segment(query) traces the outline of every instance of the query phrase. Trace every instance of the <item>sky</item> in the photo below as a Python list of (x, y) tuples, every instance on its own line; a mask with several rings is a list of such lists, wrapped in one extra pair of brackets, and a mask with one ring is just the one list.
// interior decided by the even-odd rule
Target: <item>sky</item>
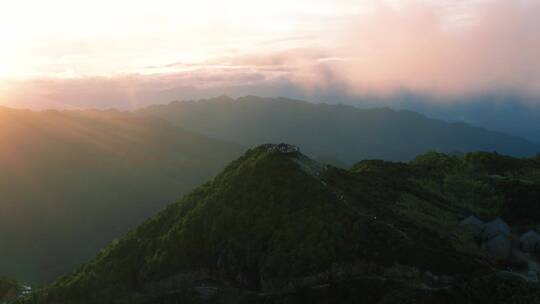
[(459, 96), (495, 91), (510, 91), (529, 96), (540, 96), (540, 0), (294, 0), (252, 1), (106, 0), (81, 1), (75, 0), (19, 0), (15, 1), (0, 1), (0, 104), (24, 107), (48, 108), (111, 107), (121, 105), (129, 107), (142, 106), (149, 102), (166, 102), (182, 89), (203, 90), (244, 86), (259, 87), (292, 87), (307, 91), (341, 90), (350, 95), (386, 95), (402, 90), (446, 96)]

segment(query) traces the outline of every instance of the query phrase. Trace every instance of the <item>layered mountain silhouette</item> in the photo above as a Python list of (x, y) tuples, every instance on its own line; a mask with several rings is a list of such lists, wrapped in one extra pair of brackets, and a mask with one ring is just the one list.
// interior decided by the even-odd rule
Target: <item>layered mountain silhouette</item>
[[(45, 282), (69, 271), (114, 239), (139, 224), (178, 197), (188, 192), (213, 176), (229, 162), (239, 156), (247, 147), (267, 142), (289, 142), (302, 146), (302, 152), (320, 162), (345, 168), (359, 160), (369, 158), (393, 160), (409, 160), (418, 154), (431, 150), (447, 151), (494, 150), (514, 155), (529, 155), (539, 150), (537, 146), (521, 139), (460, 124), (451, 124), (426, 118), (413, 112), (395, 111), (384, 109), (362, 110), (347, 106), (317, 104), (285, 99), (267, 99), (255, 97), (232, 99), (226, 97), (196, 102), (179, 102), (164, 106), (153, 106), (134, 113), (114, 111), (46, 111), (38, 112), (0, 108), (0, 163), (3, 173), (0, 177), (1, 204), (0, 225), (0, 274), (32, 282)], [(528, 218), (530, 212), (519, 209), (524, 218)]]
[[(491, 153), (473, 153), (461, 157), (435, 153), (421, 155), (409, 164), (380, 161), (362, 161), (348, 170), (321, 164), (305, 156), (296, 146), (266, 144), (250, 150), (231, 164), (215, 178), (184, 197), (104, 249), (94, 258), (71, 273), (35, 293), (24, 303), (357, 303), (360, 299), (364, 303), (518, 303), (524, 299), (531, 303), (540, 300), (540, 287), (499, 271), (501, 260), (491, 258), (481, 250), (476, 240), (458, 225), (461, 219), (472, 213), (485, 218), (502, 216), (514, 225), (525, 224), (506, 209), (516, 195), (507, 189), (513, 185), (539, 185), (540, 159), (518, 159)], [(536, 220), (540, 219), (540, 213), (530, 214)], [(514, 209), (529, 207), (514, 205)]]
[(179, 195), (186, 193), (217, 173), (228, 163), (243, 152), (243, 147), (208, 138), (174, 126), (159, 119), (135, 117), (131, 114), (112, 111), (51, 111), (37, 112), (0, 108), (0, 238), (0, 274), (31, 282), (50, 280), (70, 270), (76, 265), (95, 254), (97, 250), (154, 214)]
[(247, 146), (262, 144), (266, 142), (286, 142), (302, 146), (304, 152), (313, 157), (350, 165), (361, 159), (379, 158), (404, 161), (413, 159), (416, 155), (430, 151), (451, 152), (492, 151), (517, 156), (529, 156), (540, 152), (540, 147), (523, 139), (470, 126), (463, 123), (449, 123), (439, 120), (430, 119), (415, 112), (384, 109), (359, 109), (351, 106), (319, 104), (281, 98), (265, 98), (248, 96), (236, 99), (226, 97), (188, 102), (176, 102), (166, 105), (155, 105), (138, 111), (139, 114), (163, 118), (176, 125), (211, 137), (238, 143)]

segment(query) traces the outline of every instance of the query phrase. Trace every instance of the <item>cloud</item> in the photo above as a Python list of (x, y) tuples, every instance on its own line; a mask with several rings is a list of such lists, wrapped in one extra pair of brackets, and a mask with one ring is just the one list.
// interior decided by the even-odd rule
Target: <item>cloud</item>
[[(101, 108), (109, 108), (132, 109), (153, 104), (193, 98), (199, 98), (228, 93), (219, 89), (246, 86), (256, 86), (262, 83), (266, 85), (277, 81), (279, 77), (270, 78), (270, 75), (284, 73), (280, 70), (270, 72), (266, 71), (258, 71), (248, 68), (235, 68), (202, 66), (197, 69), (183, 72), (151, 74), (147, 75), (134, 74), (110, 77), (47, 78), (3, 81), (0, 87), (0, 104), (24, 108), (43, 109), (53, 108), (62, 109)], [(249, 91), (254, 95), (258, 92)]]
[[(343, 1), (354, 14), (334, 15), (324, 22), (328, 27), (316, 30), (307, 30), (275, 38), (273, 36), (246, 50), (239, 49), (199, 61), (185, 61), (144, 65), (139, 74), (124, 74), (107, 77), (80, 77), (61, 79), (40, 79), (13, 81), (0, 83), (0, 92), (5, 103), (21, 106), (60, 107), (105, 107), (109, 106), (132, 107), (198, 96), (201, 90), (206, 90), (206, 97), (213, 92), (241, 92), (233, 88), (254, 88), (241, 91), (256, 94), (258, 88), (268, 96), (273, 88), (276, 96), (288, 92), (315, 92), (340, 92), (352, 96), (387, 96), (403, 90), (433, 96), (432, 101), (467, 100), (466, 96), (502, 92), (511, 92), (540, 98), (540, 11), (540, 0), (469, 0), (449, 1), (443, 0), (367, 1), (371, 4), (354, 11), (354, 1)], [(539, 98), (527, 98), (528, 102), (537, 102)]]
[(524, 95), (540, 96), (540, 21), (540, 2), (533, 0), (506, 1), (501, 0), (443, 1), (412, 0), (407, 2), (389, 1), (378, 1), (366, 11), (340, 21), (339, 24), (319, 33), (317, 37), (309, 36), (313, 45), (272, 51), (242, 54), (214, 59), (202, 63), (201, 66), (217, 67), (240, 73), (250, 70), (266, 75), (265, 79), (284, 78), (306, 90), (344, 89), (353, 95), (387, 95), (402, 90), (447, 97), (494, 92), (518, 92)]
[(405, 7), (382, 4), (368, 14), (349, 20), (339, 31), (327, 33), (327, 41), (334, 41), (335, 47), (326, 52), (344, 60), (316, 62), (306, 70), (299, 71), (295, 81), (310, 86), (327, 86), (336, 82), (345, 84), (352, 92), (357, 93), (369, 91), (383, 93), (399, 89), (442, 94), (465, 94), (483, 92), (491, 90), (514, 90), (532, 94), (540, 94), (540, 1), (517, 1), (492, 0), (488, 1), (455, 1), (456, 5), (443, 5), (439, 3), (422, 1), (409, 1)]

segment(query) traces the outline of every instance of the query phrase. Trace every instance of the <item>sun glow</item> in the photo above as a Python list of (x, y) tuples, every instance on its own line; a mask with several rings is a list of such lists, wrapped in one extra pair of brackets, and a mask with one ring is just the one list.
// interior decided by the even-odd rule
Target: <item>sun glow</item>
[(368, 91), (379, 94), (404, 89), (442, 94), (466, 94), (494, 89), (519, 91), (534, 95), (540, 95), (538, 54), (540, 49), (539, 1), (472, 0), (468, 1), (434, 0), (286, 0), (263, 1), (243, 0), (216, 1), (146, 0), (27, 0), (9, 1), (0, 1), (0, 80), (4, 79), (4, 104), (39, 103), (43, 106), (76, 105), (94, 106), (97, 99), (104, 105), (130, 96), (130, 101), (148, 97), (157, 90), (169, 90), (188, 87), (199, 88), (274, 84), (279, 82), (310, 90), (325, 89), (335, 85), (353, 95)]
[(89, 1), (55, 0), (48, 1), (34, 0), (2, 1), (0, 5), (0, 77), (31, 77), (38, 76), (71, 77), (77, 75), (106, 75), (139, 72), (143, 66), (166, 64), (173, 62), (194, 62), (256, 48), (258, 43), (299, 34), (304, 31), (317, 31), (321, 16), (330, 17), (345, 13), (346, 8), (353, 6), (349, 1), (341, 1), (339, 5), (329, 1), (291, 1), (280, 0), (268, 2), (241, 0), (225, 1), (184, 1), (162, 0), (153, 1), (121, 0), (99, 0)]

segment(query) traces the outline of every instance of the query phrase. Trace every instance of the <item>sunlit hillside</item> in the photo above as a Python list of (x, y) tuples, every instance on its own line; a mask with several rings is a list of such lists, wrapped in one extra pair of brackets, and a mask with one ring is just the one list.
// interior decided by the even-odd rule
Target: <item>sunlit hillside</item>
[(67, 271), (96, 252), (105, 244), (156, 212), (175, 198), (208, 179), (242, 151), (239, 146), (209, 139), (173, 126), (161, 120), (138, 118), (126, 113), (89, 111), (62, 112), (54, 111), (36, 112), (0, 108), (0, 192), (2, 196), (0, 203), (0, 269), (3, 275), (8, 275), (28, 280), (48, 280)]

